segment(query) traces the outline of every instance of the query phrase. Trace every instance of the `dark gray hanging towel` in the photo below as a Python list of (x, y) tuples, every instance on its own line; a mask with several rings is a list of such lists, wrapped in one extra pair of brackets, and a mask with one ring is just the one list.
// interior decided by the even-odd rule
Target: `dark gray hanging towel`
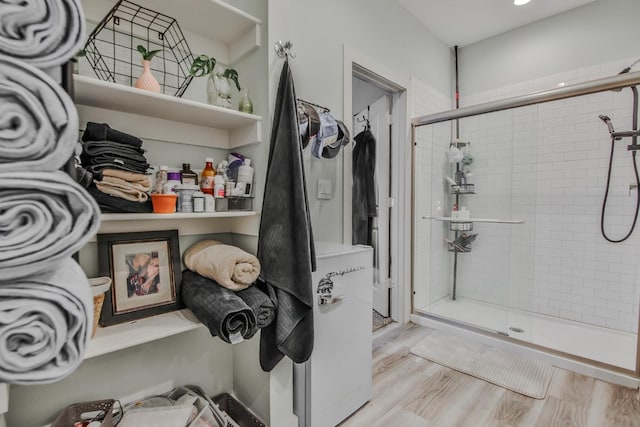
[(313, 347), (313, 306), (312, 273), (315, 269), (315, 253), (309, 212), (302, 152), (299, 140), (296, 107), (296, 95), (288, 62), (285, 61), (281, 74), (275, 106), (259, 235), (257, 256), (261, 265), (261, 273), (258, 281), (261, 288), (267, 292), (277, 305), (276, 320), (261, 331), (260, 362), (263, 370), (271, 371), (285, 355), (297, 363), (302, 363), (310, 357)]

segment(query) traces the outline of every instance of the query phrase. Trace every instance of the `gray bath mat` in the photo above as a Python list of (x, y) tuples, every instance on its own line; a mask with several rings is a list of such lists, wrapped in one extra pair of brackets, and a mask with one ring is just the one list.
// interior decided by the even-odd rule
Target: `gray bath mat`
[(552, 366), (545, 362), (533, 360), (513, 352), (489, 346), (435, 330), (411, 348), (410, 352), (415, 355), (453, 369), (473, 376), (502, 387), (527, 396), (538, 399), (544, 399), (552, 376)]

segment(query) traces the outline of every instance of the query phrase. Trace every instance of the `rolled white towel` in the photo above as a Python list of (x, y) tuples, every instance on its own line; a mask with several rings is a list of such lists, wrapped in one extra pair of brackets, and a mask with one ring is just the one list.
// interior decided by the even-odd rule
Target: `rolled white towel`
[(88, 279), (82, 269), (70, 257), (61, 262), (56, 270), (13, 281), (0, 281), (0, 383), (23, 384), (49, 383), (59, 380), (72, 373), (82, 361), (91, 334), (93, 313), (93, 298)]
[(100, 213), (97, 203), (84, 189), (63, 172), (26, 172), (0, 172), (0, 280), (8, 280), (20, 277), (28, 277), (39, 272), (56, 268), (60, 262), (77, 251), (97, 232), (100, 221)]
[(76, 54), (80, 50), (85, 38), (85, 20), (83, 11), (79, 0), (1, 0), (0, 5), (0, 52), (27, 62), (40, 68), (46, 68), (63, 64)]
[[(53, 171), (61, 168), (73, 154), (78, 140), (78, 115), (74, 103), (58, 84), (44, 72), (21, 61), (0, 54), (0, 85), (2, 100), (0, 104), (0, 172), (22, 170)], [(0, 20), (4, 19), (0, 13)]]

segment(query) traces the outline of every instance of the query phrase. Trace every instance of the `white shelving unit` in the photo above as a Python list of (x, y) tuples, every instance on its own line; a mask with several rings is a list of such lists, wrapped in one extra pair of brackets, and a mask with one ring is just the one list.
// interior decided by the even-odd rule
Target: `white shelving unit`
[(90, 342), (85, 355), (86, 359), (106, 354), (185, 332), (205, 326), (196, 319), (189, 308), (177, 311), (166, 313), (104, 328), (99, 327)]
[[(117, 233), (176, 229), (181, 236), (215, 233), (232, 232), (236, 231), (243, 219), (251, 219), (259, 214), (254, 211), (228, 211), (226, 212), (200, 213), (149, 214), (122, 213), (102, 214), (101, 226), (98, 233)], [(96, 241), (94, 237), (91, 241)]]
[[(241, 146), (261, 142), (262, 117), (181, 98), (148, 92), (82, 75), (74, 75), (75, 100), (79, 111), (81, 128), (89, 121), (108, 122), (120, 130), (147, 139), (230, 150)], [(260, 48), (261, 21), (254, 17), (220, 0), (133, 0), (139, 5), (159, 11), (176, 19), (189, 39), (207, 47), (207, 54), (216, 58), (219, 63), (230, 66)], [(85, 354), (85, 360), (205, 327), (188, 309), (184, 309), (126, 323), (98, 329)], [(177, 229), (181, 235), (226, 232), (234, 232), (243, 220), (253, 220), (257, 213), (253, 211), (229, 211), (199, 214), (103, 214), (100, 233)], [(117, 2), (117, 0), (81, 0), (87, 21), (99, 22)], [(6, 427), (5, 418), (10, 397), (8, 385), (0, 383), (0, 427)], [(286, 425), (293, 425), (295, 417), (285, 411), (283, 417), (292, 418)]]
[(78, 104), (82, 128), (89, 121), (104, 122), (106, 113), (114, 123), (118, 123), (119, 129), (135, 134), (144, 138), (218, 148), (229, 149), (261, 141), (261, 116), (251, 114), (168, 95), (154, 93), (123, 85), (99, 80), (95, 78), (74, 74), (75, 99)]
[[(223, 64), (232, 65), (239, 60), (247, 56), (261, 45), (260, 34), (260, 20), (220, 0), (136, 0), (135, 3), (147, 8), (158, 11), (175, 19), (184, 31), (208, 40), (212, 55)], [(88, 19), (96, 22), (100, 21), (117, 2), (117, 0), (82, 0), (82, 6)]]

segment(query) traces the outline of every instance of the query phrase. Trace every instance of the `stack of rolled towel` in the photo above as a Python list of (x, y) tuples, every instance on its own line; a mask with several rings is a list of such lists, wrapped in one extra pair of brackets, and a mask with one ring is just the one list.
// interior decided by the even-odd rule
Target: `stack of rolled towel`
[(149, 167), (142, 146), (143, 141), (139, 138), (111, 128), (107, 124), (88, 122), (82, 138), (83, 144), (83, 150), (80, 157), (83, 167), (94, 175), (93, 184), (89, 186), (89, 192), (94, 196), (103, 212), (128, 212), (139, 213), (152, 212), (152, 206), (148, 196), (152, 188), (150, 176), (145, 174)]
[(190, 247), (184, 254), (184, 264), (189, 269), (182, 272), (181, 295), (184, 303), (202, 323), (207, 326), (212, 336), (217, 336), (226, 342), (234, 344), (250, 338), (260, 329), (271, 323), (275, 316), (275, 304), (265, 293), (252, 285), (260, 274), (260, 265), (256, 257), (234, 246), (226, 245), (214, 240), (205, 240)]
[(63, 64), (77, 52), (84, 37), (84, 18), (79, 0), (43, 0), (19, 2), (0, 2), (0, 110), (0, 383), (21, 384), (47, 383), (59, 380), (73, 372), (82, 360), (92, 331), (93, 299), (88, 279), (80, 267), (71, 257), (97, 232), (99, 225), (99, 208), (87, 191), (59, 169), (72, 157), (78, 137), (78, 116), (73, 102), (62, 88), (43, 69)]

